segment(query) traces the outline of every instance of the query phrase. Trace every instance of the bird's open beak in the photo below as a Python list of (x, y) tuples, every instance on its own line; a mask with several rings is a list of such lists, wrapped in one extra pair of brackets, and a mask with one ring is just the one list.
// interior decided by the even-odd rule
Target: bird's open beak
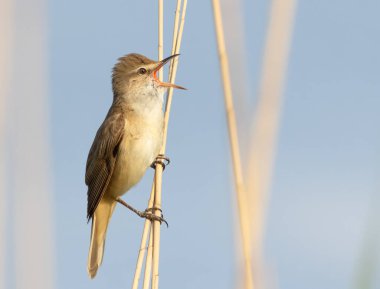
[(163, 82), (160, 81), (157, 76), (157, 72), (170, 60), (175, 57), (179, 56), (179, 54), (175, 54), (173, 55), (168, 57), (160, 61), (158, 65), (154, 70), (153, 72), (153, 76), (154, 80), (158, 83), (159, 86), (166, 87), (171, 87), (186, 90), (186, 88), (179, 86), (175, 84)]

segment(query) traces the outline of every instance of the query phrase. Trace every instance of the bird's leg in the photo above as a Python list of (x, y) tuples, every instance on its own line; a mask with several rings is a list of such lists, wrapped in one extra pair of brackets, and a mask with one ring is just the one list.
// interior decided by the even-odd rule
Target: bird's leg
[(152, 221), (159, 221), (161, 225), (163, 221), (167, 226), (168, 228), (168, 225), (167, 221), (163, 218), (163, 214), (161, 217), (155, 215), (154, 212), (156, 210), (162, 211), (161, 209), (153, 207), (154, 208), (148, 208), (144, 211), (143, 212), (136, 209), (131, 206), (123, 200), (121, 198), (117, 198), (116, 201), (118, 202), (139, 216), (139, 217), (148, 219)]
[(164, 155), (163, 154), (159, 154), (156, 158), (154, 162), (151, 165), (152, 168), (155, 169), (157, 164), (161, 164), (163, 168), (164, 171), (166, 167), (166, 166), (170, 164), (170, 159)]

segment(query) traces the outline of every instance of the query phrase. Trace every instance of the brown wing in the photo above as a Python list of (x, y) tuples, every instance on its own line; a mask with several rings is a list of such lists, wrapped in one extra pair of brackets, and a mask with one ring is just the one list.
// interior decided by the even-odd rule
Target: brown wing
[(88, 220), (92, 217), (98, 205), (106, 190), (111, 179), (118, 154), (118, 148), (123, 136), (124, 128), (124, 119), (122, 111), (116, 107), (111, 107), (111, 108), (107, 116), (96, 135), (88, 156), (86, 167), (86, 171), (85, 182), (88, 187), (87, 198), (88, 198), (87, 215)]

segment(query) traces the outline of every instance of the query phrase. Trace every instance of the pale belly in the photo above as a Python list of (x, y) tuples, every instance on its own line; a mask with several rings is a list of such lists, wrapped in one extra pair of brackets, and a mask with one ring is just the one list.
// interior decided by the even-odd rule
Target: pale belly
[(160, 121), (154, 125), (144, 126), (140, 127), (139, 131), (131, 131), (131, 129), (127, 128), (121, 144), (120, 144), (118, 156), (115, 166), (113, 175), (106, 193), (109, 196), (117, 198), (125, 194), (128, 190), (139, 182), (158, 154), (162, 143), (162, 122)]

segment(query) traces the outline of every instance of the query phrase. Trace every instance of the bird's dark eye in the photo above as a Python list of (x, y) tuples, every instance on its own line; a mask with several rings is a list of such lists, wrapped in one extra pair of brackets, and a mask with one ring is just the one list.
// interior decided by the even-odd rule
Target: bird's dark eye
[(147, 70), (144, 68), (140, 68), (138, 71), (139, 74), (141, 75), (146, 74)]

